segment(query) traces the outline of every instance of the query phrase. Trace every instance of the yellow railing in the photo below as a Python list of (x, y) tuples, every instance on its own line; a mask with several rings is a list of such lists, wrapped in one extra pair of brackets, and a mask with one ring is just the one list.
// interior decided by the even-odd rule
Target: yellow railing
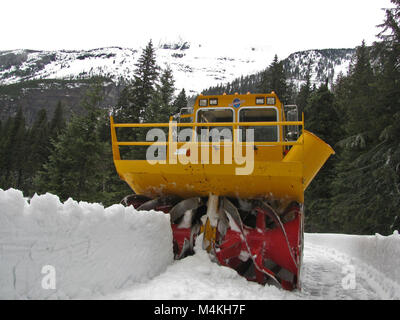
[[(169, 146), (169, 141), (164, 142), (150, 141), (118, 141), (116, 133), (116, 128), (152, 128), (169, 127), (169, 135), (171, 135), (172, 128), (179, 127), (190, 127), (194, 129), (198, 127), (220, 127), (222, 126), (231, 127), (235, 129), (239, 127), (262, 126), (301, 126), (304, 130), (304, 113), (301, 121), (289, 121), (267, 122), (229, 122), (207, 123), (178, 123), (174, 122), (164, 123), (114, 123), (112, 115), (110, 118), (111, 131), (113, 152), (114, 152), (114, 158), (119, 159), (119, 146), (147, 146), (151, 145), (158, 146)], [(288, 146), (299, 145), (303, 143), (302, 141), (284, 141), (262, 142), (251, 142), (250, 145), (263, 146)], [(178, 145), (187, 145), (210, 146), (217, 145), (230, 146), (236, 143), (231, 141), (215, 142), (204, 142), (200, 141), (188, 142), (181, 142), (173, 141)], [(241, 146), (245, 146), (250, 143), (245, 142), (235, 142)], [(237, 141), (236, 133), (234, 132), (233, 140)]]

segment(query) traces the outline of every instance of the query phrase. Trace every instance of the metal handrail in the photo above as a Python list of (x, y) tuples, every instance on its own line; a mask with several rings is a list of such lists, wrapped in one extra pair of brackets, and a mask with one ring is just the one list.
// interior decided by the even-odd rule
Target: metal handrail
[[(286, 126), (291, 126), (296, 125), (301, 126), (304, 130), (304, 114), (301, 121), (253, 122), (228, 122), (206, 123), (179, 123), (175, 122), (163, 123), (114, 123), (113, 117), (111, 115), (110, 119), (112, 135), (112, 143), (114, 152), (119, 155), (118, 146), (147, 146), (151, 145), (158, 146), (169, 146), (170, 142), (168, 141), (164, 142), (150, 141), (118, 141), (117, 138), (115, 128), (147, 128), (151, 127), (155, 128), (160, 127), (169, 127), (170, 129), (174, 127), (192, 127), (193, 129), (196, 127), (219, 127), (223, 126), (235, 128), (236, 127), (263, 126), (277, 126), (281, 125)], [(230, 141), (214, 142), (205, 142), (201, 141), (183, 142), (174, 141), (172, 142), (178, 145), (184, 145), (188, 146), (192, 145), (201, 146), (230, 146), (235, 145), (246, 146), (250, 145), (265, 146), (290, 146), (303, 144), (303, 141), (284, 141), (262, 142), (234, 142)]]
[(123, 123), (115, 124), (111, 125), (116, 128), (118, 127), (123, 128), (130, 127), (134, 128), (149, 127), (170, 127), (168, 126), (177, 127), (197, 127), (220, 126), (272, 126), (283, 125), (287, 126), (292, 125), (299, 125), (303, 126), (305, 124), (301, 121), (280, 121), (278, 122), (228, 122), (206, 123), (196, 123), (198, 122), (190, 123), (176, 123), (172, 122), (166, 123)]

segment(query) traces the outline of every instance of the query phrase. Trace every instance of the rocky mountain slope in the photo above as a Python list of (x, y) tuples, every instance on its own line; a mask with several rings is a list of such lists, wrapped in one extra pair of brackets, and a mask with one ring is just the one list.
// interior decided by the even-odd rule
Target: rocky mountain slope
[(327, 78), (332, 84), (342, 72), (343, 75), (347, 74), (349, 66), (355, 53), (355, 49), (325, 49), (323, 50), (312, 50), (297, 52), (290, 55), (284, 61), (284, 66), (288, 79), (296, 83), (296, 82), (300, 83), (306, 79), (308, 71), (312, 83), (319, 84), (325, 82)]
[[(0, 85), (17, 83), (22, 81), (42, 79), (86, 79), (95, 76), (109, 77), (115, 84), (132, 79), (136, 62), (141, 53), (142, 48), (133, 49), (129, 48), (110, 47), (90, 50), (74, 51), (42, 51), (24, 50), (6, 51), (0, 52)], [(265, 67), (268, 63), (266, 57), (269, 53), (262, 48), (255, 48), (245, 47), (238, 50), (231, 50), (225, 49), (216, 51), (213, 47), (200, 44), (192, 44), (183, 41), (174, 43), (164, 43), (156, 46), (156, 59), (162, 69), (168, 64), (174, 72), (177, 90), (184, 88), (188, 94), (196, 94), (209, 85), (220, 82), (229, 81), (241, 75), (255, 72)]]

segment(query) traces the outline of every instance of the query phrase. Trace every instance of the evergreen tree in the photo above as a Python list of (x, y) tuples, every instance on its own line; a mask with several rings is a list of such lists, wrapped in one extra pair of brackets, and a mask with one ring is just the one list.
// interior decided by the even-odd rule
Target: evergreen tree
[(288, 101), (288, 87), (286, 83), (286, 77), (284, 72), (283, 63), (278, 60), (278, 56), (275, 54), (273, 61), (269, 67), (262, 73), (260, 87), (261, 92), (269, 92), (273, 91), (277, 94), (281, 101), (285, 103)]
[(336, 83), (332, 87), (335, 97), (335, 104), (338, 114), (340, 121), (339, 125), (341, 132), (345, 133), (347, 129), (346, 128), (348, 118), (347, 115), (348, 100), (349, 102), (352, 96), (350, 89), (349, 82), (349, 78), (340, 73), (337, 78)]
[(5, 188), (5, 173), (7, 169), (8, 151), (6, 150), (8, 138), (8, 136), (10, 132), (10, 128), (12, 120), (13, 119), (9, 117), (2, 126), (2, 129), (0, 137), (0, 188)]
[(348, 82), (349, 90), (351, 94), (347, 97), (345, 102), (347, 106), (341, 109), (346, 110), (347, 124), (345, 128), (347, 134), (351, 136), (360, 134), (364, 135), (364, 140), (366, 136), (376, 136), (375, 127), (372, 123), (376, 117), (376, 106), (372, 104), (376, 99), (376, 91), (374, 85), (374, 76), (370, 61), (369, 53), (364, 41), (363, 41), (361, 46), (357, 48), (356, 55), (356, 60), (355, 65), (351, 66), (348, 78)]
[(52, 139), (56, 138), (60, 132), (64, 129), (66, 125), (64, 117), (64, 112), (63, 107), (61, 102), (60, 100), (57, 104), (53, 117), (50, 122), (49, 127), (49, 134)]
[(381, 45), (387, 48), (392, 48), (395, 52), (398, 48), (400, 41), (400, 0), (390, 0), (396, 6), (393, 8), (389, 8), (385, 9), (385, 20), (382, 24), (378, 26), (382, 29), (378, 35), (382, 41)]
[(173, 104), (174, 92), (175, 90), (174, 85), (174, 81), (171, 68), (167, 67), (162, 73), (160, 79), (160, 83), (156, 85), (156, 89), (154, 93), (150, 102), (150, 105), (146, 112), (145, 117), (146, 121), (151, 122), (168, 122), (170, 117), (174, 111)]
[(6, 136), (3, 142), (2, 163), (2, 176), (1, 185), (5, 188), (13, 187), (19, 189), (23, 187), (25, 168), (26, 146), (27, 148), (25, 120), (21, 108), (19, 108), (15, 117), (9, 120)]
[(175, 88), (174, 85), (175, 81), (173, 77), (172, 71), (168, 65), (163, 71), (160, 78), (160, 84), (158, 87), (161, 97), (162, 100), (164, 105), (171, 106), (174, 95)]
[(117, 174), (113, 159), (111, 140), (111, 132), (109, 115), (104, 111), (99, 117), (98, 134), (100, 142), (104, 143), (105, 148), (104, 151), (101, 169), (103, 173), (102, 177), (102, 181), (99, 181), (99, 189), (101, 189), (101, 199), (98, 199), (105, 205), (111, 205), (119, 202), (127, 195), (132, 193), (132, 191), (126, 183), (125, 181), (121, 180), (118, 174)]
[(185, 89), (182, 89), (174, 101), (173, 106), (173, 111), (172, 113), (174, 114), (178, 113), (181, 109), (187, 107), (188, 105), (188, 100), (185, 91)]
[(159, 73), (159, 68), (156, 63), (155, 52), (151, 39), (135, 64), (134, 80), (127, 85), (122, 91), (117, 104), (113, 112), (115, 117), (118, 122), (141, 122), (150, 104), (151, 99), (155, 90), (156, 81)]
[[(339, 218), (347, 222), (345, 229), (351, 233), (360, 231), (362, 227), (351, 219), (363, 206), (364, 197), (359, 194), (366, 192), (365, 186), (360, 185), (361, 181), (366, 182), (370, 178), (369, 184), (374, 183), (373, 175), (367, 174), (367, 180), (362, 176), (367, 173), (359, 168), (360, 164), (369, 166), (365, 161), (371, 160), (370, 150), (374, 150), (374, 146), (377, 142), (378, 133), (376, 123), (377, 115), (375, 79), (371, 65), (369, 53), (364, 42), (356, 51), (354, 64), (350, 66), (349, 75), (338, 80), (336, 87), (336, 100), (338, 108), (343, 115), (341, 119), (344, 136), (335, 146), (337, 153), (337, 160), (335, 166), (335, 175), (332, 180), (331, 184), (333, 189), (332, 219), (330, 228), (336, 229), (341, 228)], [(349, 193), (353, 194), (349, 202)]]
[(378, 112), (382, 114), (377, 124), (383, 131), (388, 125), (390, 126), (393, 122), (393, 116), (399, 112), (400, 96), (400, 16), (400, 4), (399, 0), (391, 0), (395, 7), (396, 8), (386, 9), (386, 15), (385, 20), (380, 26), (382, 29), (378, 35), (382, 41), (374, 44), (374, 50), (376, 59), (379, 61), (378, 72), (378, 85), (379, 89)]
[[(386, 20), (381, 26), (382, 30), (380, 36), (382, 41), (375, 43), (373, 48), (375, 72), (371, 72), (370, 59), (364, 45), (357, 50), (356, 64), (352, 68), (348, 77), (342, 80), (340, 84), (340, 90), (336, 93), (343, 103), (348, 102), (346, 115), (349, 119), (345, 126), (347, 137), (340, 142), (337, 147), (340, 159), (335, 169), (337, 173), (332, 185), (334, 191), (333, 204), (331, 208), (331, 231), (339, 230), (348, 233), (370, 234), (377, 232), (384, 234), (389, 234), (400, 227), (400, 220), (397, 212), (400, 202), (399, 179), (400, 157), (400, 127), (399, 123), (400, 117), (400, 89), (398, 84), (400, 80), (398, 62), (400, 57), (399, 44), (399, 1), (392, 1), (398, 8), (386, 10)], [(358, 109), (353, 108), (354, 104)]]
[[(149, 118), (145, 113), (152, 113), (150, 103), (155, 92), (156, 88), (156, 82), (159, 72), (155, 57), (155, 51), (151, 39), (135, 65), (136, 67), (134, 75), (134, 80), (127, 85), (122, 91), (117, 104), (113, 111), (116, 122), (124, 122), (139, 123)], [(126, 129), (117, 131), (118, 139), (125, 141), (143, 141), (146, 135), (146, 130), (142, 129)], [(145, 148), (141, 147), (126, 149), (121, 150), (121, 157), (124, 159), (144, 159), (145, 155)]]
[(29, 153), (28, 159), (26, 159), (27, 168), (28, 172), (27, 183), (24, 191), (28, 194), (33, 194), (32, 186), (32, 182), (33, 178), (36, 173), (42, 166), (46, 162), (48, 157), (50, 153), (50, 142), (49, 127), (47, 117), (47, 113), (45, 109), (41, 109), (37, 114), (36, 119), (32, 127), (29, 131), (29, 149), (25, 150)]
[(334, 94), (328, 89), (327, 84), (324, 84), (311, 95), (309, 103), (304, 110), (307, 123), (307, 129), (314, 133), (323, 140), (332, 145), (338, 141), (339, 133), (337, 128), (338, 122), (338, 115), (334, 103)]
[(143, 51), (136, 64), (135, 77), (135, 87), (134, 87), (136, 102), (140, 109), (140, 115), (147, 111), (146, 110), (150, 103), (150, 101), (155, 90), (156, 81), (159, 73), (159, 68), (156, 63), (155, 54), (155, 50), (152, 43), (151, 39)]
[(36, 179), (36, 184), (38, 192), (44, 192), (48, 191), (58, 195), (63, 201), (70, 197), (77, 200), (94, 201), (102, 201), (105, 163), (106, 144), (100, 141), (98, 133), (99, 123), (99, 119), (101, 119), (101, 112), (99, 105), (102, 99), (101, 88), (98, 84), (90, 90), (82, 103), (82, 107), (86, 110), (86, 115), (79, 116), (75, 114), (54, 143), (53, 150), (49, 158), (42, 171), (40, 171)]
[(136, 105), (135, 90), (134, 81), (133, 83), (127, 84), (122, 90), (118, 98), (117, 104), (113, 109), (113, 114), (117, 122), (129, 122), (136, 123), (140, 122), (140, 108)]
[(305, 108), (309, 102), (310, 97), (312, 92), (311, 84), (311, 80), (310, 69), (308, 69), (308, 71), (306, 75), (306, 81), (305, 83), (301, 85), (300, 89), (295, 101), (296, 101), (296, 105), (298, 106), (299, 116), (303, 113)]
[[(271, 90), (270, 84), (271, 80), (270, 81), (271, 75), (271, 73), (269, 68), (266, 68), (265, 70), (261, 72), (261, 77), (260, 82), (258, 86), (258, 89), (260, 93), (269, 93)], [(229, 93), (229, 90), (228, 91)]]
[[(321, 231), (327, 223), (328, 218), (328, 212), (331, 204), (330, 200), (332, 196), (331, 182), (334, 176), (334, 171), (335, 157), (330, 157), (318, 174), (311, 183), (305, 192), (306, 214), (306, 230), (309, 232)], [(311, 95), (309, 104), (305, 107), (305, 116), (307, 129), (329, 144), (334, 145), (338, 139), (339, 131), (337, 128), (338, 122), (338, 116), (334, 104), (334, 96), (325, 83), (318, 90)]]

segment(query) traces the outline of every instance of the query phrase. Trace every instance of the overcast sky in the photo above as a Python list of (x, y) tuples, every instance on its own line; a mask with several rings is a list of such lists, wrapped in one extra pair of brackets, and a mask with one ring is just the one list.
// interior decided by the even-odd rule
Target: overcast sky
[(339, 48), (356, 47), (364, 39), (371, 45), (379, 29), (375, 26), (383, 21), (384, 15), (382, 8), (391, 6), (390, 0), (266, 0), (141, 0), (0, 0), (0, 50), (21, 49), (89, 49), (109, 46), (132, 47), (144, 46), (151, 37), (156, 44), (161, 39), (173, 40), (179, 37), (194, 42), (210, 42), (218, 46), (228, 46), (234, 48), (243, 44), (260, 45), (268, 48), (282, 58), (296, 51), (308, 49)]

